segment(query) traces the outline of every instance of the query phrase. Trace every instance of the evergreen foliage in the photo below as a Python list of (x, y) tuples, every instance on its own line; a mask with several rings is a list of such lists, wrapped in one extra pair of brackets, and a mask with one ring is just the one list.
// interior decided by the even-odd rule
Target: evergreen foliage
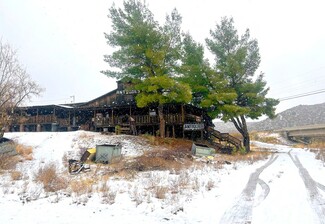
[(120, 79), (126, 79), (133, 82), (133, 86), (140, 93), (135, 97), (138, 107), (145, 107), (153, 104), (158, 105), (158, 112), (160, 120), (160, 133), (163, 138), (166, 131), (163, 110), (163, 106), (168, 103), (189, 103), (192, 99), (192, 104), (208, 109), (212, 118), (220, 118), (225, 122), (232, 121), (237, 129), (243, 136), (245, 149), (249, 152), (249, 137), (246, 122), (247, 118), (256, 119), (263, 115), (267, 115), (272, 119), (275, 115), (275, 107), (280, 101), (266, 97), (269, 90), (266, 86), (262, 72), (255, 79), (254, 77), (260, 63), (259, 49), (257, 40), (251, 38), (248, 28), (243, 35), (239, 37), (232, 18), (223, 18), (214, 30), (210, 31), (211, 38), (206, 39), (207, 48), (215, 55), (215, 66), (211, 67), (208, 61), (204, 57), (204, 46), (194, 41), (190, 34), (181, 34), (181, 28), (182, 18), (175, 8), (166, 18), (165, 23), (162, 27), (154, 18), (153, 14), (144, 3), (138, 0), (128, 0), (124, 2), (123, 8), (116, 8), (114, 4), (109, 10), (109, 17), (112, 22), (112, 32), (105, 35), (108, 44), (116, 49), (112, 54), (104, 56), (104, 60), (109, 64), (111, 69), (102, 72), (108, 76)]
[(154, 20), (154, 16), (145, 4), (137, 0), (124, 1), (124, 8), (116, 8), (114, 4), (109, 11), (109, 17), (112, 22), (112, 32), (105, 35), (108, 44), (116, 49), (111, 55), (105, 55), (104, 60), (109, 64), (112, 69), (102, 72), (108, 76), (120, 79), (126, 79), (131, 80), (134, 84), (134, 88), (139, 91), (136, 100), (138, 107), (144, 107), (153, 104), (158, 104), (158, 112), (160, 120), (160, 133), (161, 137), (165, 137), (165, 124), (163, 110), (163, 105), (170, 102), (187, 103), (191, 101), (191, 91), (188, 85), (180, 83), (175, 79), (178, 75), (180, 65), (181, 51), (181, 26), (182, 18), (175, 8), (167, 17), (164, 25), (160, 26), (158, 22)]
[(254, 81), (254, 75), (260, 64), (260, 57), (258, 43), (256, 39), (251, 39), (248, 28), (240, 38), (233, 24), (233, 19), (224, 17), (219, 25), (217, 24), (216, 29), (210, 31), (211, 37), (206, 39), (207, 48), (215, 55), (215, 81), (211, 79), (213, 88), (202, 103), (203, 106), (213, 108), (211, 115), (214, 117), (220, 116), (223, 121), (232, 121), (239, 132), (242, 134), (246, 151), (250, 151), (249, 142), (250, 142), (246, 122), (246, 118), (256, 119), (263, 115), (267, 115), (272, 119), (275, 115), (275, 107), (279, 102), (278, 100), (266, 97), (269, 90), (266, 86), (266, 82), (261, 72)]
[(208, 60), (204, 59), (204, 49), (203, 45), (199, 44), (200, 43), (195, 42), (189, 33), (184, 35), (182, 46), (182, 64), (180, 68), (181, 77), (178, 79), (190, 85), (192, 92), (193, 97), (191, 102), (196, 106), (200, 106), (202, 100), (208, 95), (210, 88), (210, 83), (208, 77), (213, 72), (210, 67)]

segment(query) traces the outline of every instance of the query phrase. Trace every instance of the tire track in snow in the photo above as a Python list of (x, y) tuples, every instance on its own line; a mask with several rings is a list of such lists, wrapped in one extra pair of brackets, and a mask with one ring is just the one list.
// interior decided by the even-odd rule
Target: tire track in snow
[(263, 202), (268, 195), (270, 191), (270, 187), (265, 183), (266, 182), (260, 179), (258, 179), (258, 185), (259, 183), (262, 188), (262, 194), (258, 199), (258, 201), (254, 204), (254, 208), (255, 207), (259, 205)]
[(266, 198), (270, 191), (269, 187), (263, 180), (259, 179), (259, 175), (279, 157), (277, 155), (275, 158), (273, 154), (272, 156), (266, 164), (259, 168), (253, 173), (251, 174), (247, 184), (238, 199), (231, 208), (226, 211), (223, 215), (219, 223), (222, 224), (244, 223), (246, 224), (251, 223), (252, 217), (252, 211), (254, 204), (254, 198), (257, 184), (261, 185), (263, 191), (262, 195), (258, 201), (257, 205), (259, 204)]
[(311, 205), (313, 209), (317, 215), (321, 224), (325, 224), (325, 200), (320, 193), (318, 189), (318, 188), (324, 191), (325, 191), (325, 186), (313, 180), (306, 168), (303, 167), (300, 161), (297, 156), (293, 157), (290, 152), (288, 153), (294, 164), (295, 164), (299, 171), (299, 173), (304, 183), (309, 195), (310, 199)]
[(318, 188), (325, 192), (325, 186), (317, 182), (318, 183), (316, 183)]

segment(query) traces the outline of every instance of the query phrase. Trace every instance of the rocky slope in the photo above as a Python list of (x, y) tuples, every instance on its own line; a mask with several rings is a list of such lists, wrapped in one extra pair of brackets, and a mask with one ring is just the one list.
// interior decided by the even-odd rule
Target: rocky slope
[[(278, 114), (276, 118), (272, 120), (270, 119), (266, 119), (262, 121), (258, 122), (249, 122), (248, 127), (250, 131), (257, 130), (257, 131), (268, 130), (275, 130), (287, 127), (303, 126), (307, 125), (320, 124), (325, 124), (325, 103), (320, 104), (312, 105), (300, 105), (289, 109), (282, 112)], [(233, 124), (231, 122), (227, 123), (219, 122), (215, 122), (216, 129), (222, 132), (232, 132), (236, 131)]]

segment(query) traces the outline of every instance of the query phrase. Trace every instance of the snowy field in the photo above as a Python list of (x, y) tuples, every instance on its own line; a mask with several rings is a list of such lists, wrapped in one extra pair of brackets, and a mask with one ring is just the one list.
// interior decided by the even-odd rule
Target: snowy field
[[(33, 147), (32, 159), (26, 160), (17, 164), (15, 170), (21, 173), (21, 177), (14, 180), (10, 170), (0, 172), (0, 223), (56, 223), (113, 223), (120, 224), (139, 223), (143, 224), (166, 223), (174, 224), (183, 223), (287, 223), (325, 223), (325, 168), (323, 162), (315, 159), (315, 154), (306, 149), (292, 148), (288, 146), (253, 142), (258, 148), (266, 149), (272, 152), (267, 159), (254, 162), (238, 162), (229, 164), (197, 163), (188, 169), (180, 171), (148, 171), (135, 173), (132, 178), (124, 178), (120, 176), (106, 175), (93, 164), (90, 172), (72, 176), (67, 173), (66, 158), (78, 159), (82, 150), (93, 147), (97, 144), (122, 144), (122, 154), (126, 157), (133, 157), (152, 149), (148, 142), (133, 136), (110, 136), (97, 133), (78, 131), (79, 132), (49, 133), (6, 133), (5, 137), (14, 139), (17, 143)], [(43, 184), (36, 180), (36, 173), (48, 164), (55, 164), (59, 174), (70, 184), (67, 189), (51, 192), (45, 191)], [(72, 183), (80, 183), (79, 188)]]

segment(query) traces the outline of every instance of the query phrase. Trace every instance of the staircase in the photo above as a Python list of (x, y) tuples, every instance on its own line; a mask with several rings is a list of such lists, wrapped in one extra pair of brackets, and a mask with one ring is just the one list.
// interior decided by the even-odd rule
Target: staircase
[(120, 134), (130, 134), (130, 127), (125, 125), (122, 125), (120, 128)]
[[(228, 133), (222, 133), (216, 130), (211, 127), (209, 127), (208, 130), (210, 140), (212, 140), (212, 142), (211, 143), (220, 148), (222, 148), (223, 145), (220, 142), (226, 142), (236, 147), (237, 149), (241, 147), (242, 145), (240, 140), (233, 136)], [(219, 142), (220, 143), (216, 143), (211, 137), (211, 136), (219, 140)]]

